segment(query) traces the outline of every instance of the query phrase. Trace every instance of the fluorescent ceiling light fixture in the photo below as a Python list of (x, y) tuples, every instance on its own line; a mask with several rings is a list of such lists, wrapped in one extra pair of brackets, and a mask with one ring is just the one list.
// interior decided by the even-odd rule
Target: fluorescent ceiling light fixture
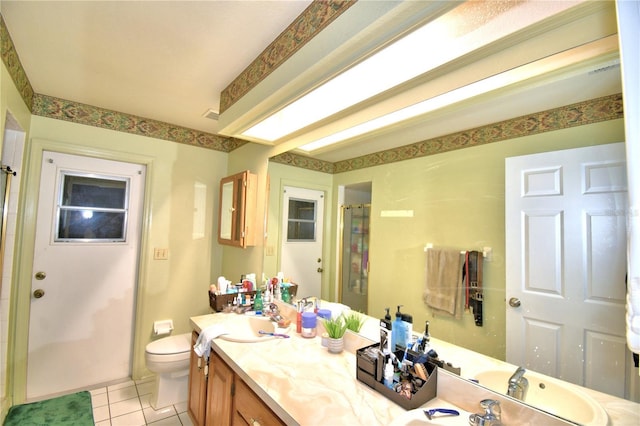
[[(579, 59), (578, 55), (567, 55), (560, 53), (483, 79), (444, 93), (404, 108), (335, 133), (299, 147), (298, 149), (309, 152), (392, 125), (454, 104), (484, 94), (551, 72), (568, 65)], [(620, 60), (614, 60), (603, 66), (605, 68), (615, 66)], [(573, 73), (565, 73), (564, 78), (568, 78)], [(577, 70), (573, 72), (582, 74), (583, 70)]]
[(329, 81), (242, 133), (243, 136), (272, 142), (425, 73), (539, 20), (572, 6), (574, 2), (488, 2), (468, 2), (463, 4), (412, 32)]

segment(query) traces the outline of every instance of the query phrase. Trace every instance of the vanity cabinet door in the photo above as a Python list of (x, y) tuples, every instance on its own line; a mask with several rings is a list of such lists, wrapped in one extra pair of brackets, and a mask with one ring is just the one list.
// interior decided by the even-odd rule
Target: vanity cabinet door
[(220, 198), (219, 211), (218, 242), (222, 244), (243, 247), (254, 246), (257, 239), (256, 222), (257, 184), (257, 175), (246, 171), (241, 173), (223, 178), (220, 183)]
[(231, 424), (231, 415), (233, 396), (234, 377), (235, 375), (233, 371), (215, 352), (211, 351), (209, 363), (209, 373), (207, 385), (207, 403), (206, 426), (226, 426)]
[(248, 386), (246, 383), (238, 378), (236, 381), (236, 385), (234, 399), (233, 425), (265, 426), (278, 425), (285, 425), (262, 401)]
[(192, 331), (190, 362), (189, 382), (188, 405), (188, 413), (195, 426), (204, 426), (205, 422), (206, 404), (206, 387), (208, 368), (208, 364), (204, 358), (198, 356), (193, 349), (198, 337), (198, 332)]

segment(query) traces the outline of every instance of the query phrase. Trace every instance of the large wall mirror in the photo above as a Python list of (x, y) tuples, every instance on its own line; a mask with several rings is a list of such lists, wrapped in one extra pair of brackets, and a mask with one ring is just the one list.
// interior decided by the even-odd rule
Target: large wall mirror
[[(491, 123), (468, 132), (456, 132), (429, 140), (428, 144), (443, 145), (446, 141), (482, 135), (473, 146), (394, 161), (332, 174), (283, 164), (276, 157), (270, 162), (271, 198), (278, 199), (281, 182), (314, 185), (322, 180), (331, 188), (327, 198), (333, 200), (326, 208), (329, 254), (325, 259), (335, 259), (338, 252), (339, 192), (345, 187), (363, 181), (371, 181), (371, 228), (368, 314), (380, 318), (388, 307), (394, 311), (396, 305), (403, 305), (403, 310), (413, 315), (415, 329), (420, 330), (428, 319), (432, 336), (501, 360), (506, 360), (509, 342), (507, 338), (507, 260), (505, 212), (505, 162), (507, 158), (533, 154), (612, 144), (625, 141), (623, 115), (610, 114), (595, 122), (559, 122), (550, 127), (540, 126), (503, 139), (492, 139), (491, 135), (524, 123), (552, 117), (568, 117), (573, 112), (599, 109), (611, 111), (619, 106), (621, 89), (618, 85), (617, 94), (592, 98), (579, 105), (573, 104), (525, 114), (520, 122), (513, 121)], [(492, 247), (492, 260), (485, 263), (485, 280), (484, 325), (477, 328), (470, 314), (463, 315), (462, 320), (453, 320), (433, 315), (423, 302), (425, 254), (423, 249), (427, 243), (466, 250)], [(269, 243), (264, 257), (265, 273), (270, 274), (278, 270), (277, 227), (280, 207), (276, 202), (269, 205)], [(329, 279), (323, 290), (323, 297), (338, 301), (337, 287), (338, 262), (325, 266)], [(616, 389), (594, 388), (619, 397), (638, 401), (637, 388), (622, 386)], [(624, 341), (615, 341), (616, 348), (622, 348), (621, 362), (626, 366), (626, 377), (637, 378), (630, 351), (624, 352)], [(611, 294), (619, 294), (624, 285), (624, 276), (615, 276), (611, 270)], [(472, 119), (474, 111), (472, 106), (455, 111), (459, 120)], [(382, 217), (389, 211), (411, 212), (410, 217)], [(506, 101), (497, 96), (484, 105), (488, 108)], [(576, 359), (560, 357), (558, 365), (574, 364)], [(541, 88), (523, 94), (522, 105)], [(619, 80), (619, 66), (608, 70)], [(354, 165), (367, 162), (365, 157), (353, 160)], [(570, 271), (573, 265), (563, 265)], [(412, 152), (420, 152), (413, 145)], [(617, 302), (624, 311), (623, 302)], [(350, 164), (348, 160), (338, 165)]]
[[(382, 318), (386, 307), (395, 310), (397, 304), (414, 317), (414, 330), (420, 330), (428, 320), (432, 336), (500, 360), (506, 360), (510, 343), (507, 337), (508, 315), (507, 268), (514, 254), (508, 253), (505, 191), (506, 185), (505, 163), (508, 158), (615, 144), (625, 141), (620, 60), (617, 50), (598, 55), (540, 78), (534, 78), (524, 83), (501, 89), (425, 116), (419, 120), (343, 144), (336, 148), (320, 150), (314, 155), (295, 151), (272, 158), (269, 165), (271, 183), (270, 200), (278, 200), (283, 184), (313, 188), (320, 185), (328, 188), (325, 221), (327, 232), (322, 296), (337, 301), (340, 192), (346, 187), (361, 182), (371, 182), (368, 315)], [(428, 243), (465, 250), (492, 249), (491, 260), (485, 261), (484, 325), (476, 326), (472, 315), (466, 313), (459, 321), (435, 315), (423, 303), (425, 248)], [(592, 378), (581, 383), (602, 392), (637, 402), (640, 398), (637, 367), (622, 338), (611, 342), (625, 379), (631, 378), (633, 382), (609, 389), (598, 385)], [(279, 228), (281, 208), (277, 201), (270, 201), (267, 213), (269, 226), (264, 255), (264, 272), (268, 275), (279, 271)], [(605, 272), (601, 263), (596, 275), (610, 277), (611, 293), (604, 286), (603, 300), (615, 294), (611, 302), (624, 310), (624, 275), (609, 267)], [(556, 362), (559, 367), (592, 362), (586, 353), (580, 358), (559, 355)], [(614, 4), (606, 6), (608, 21), (615, 20)], [(572, 264), (563, 264), (566, 279), (571, 280)], [(606, 233), (602, 233), (594, 243), (605, 244)], [(610, 209), (624, 211), (624, 204), (613, 204)]]

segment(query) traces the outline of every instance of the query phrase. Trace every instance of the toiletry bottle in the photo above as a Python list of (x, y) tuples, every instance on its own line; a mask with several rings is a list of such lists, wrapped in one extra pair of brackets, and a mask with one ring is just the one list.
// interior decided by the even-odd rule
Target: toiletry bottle
[(286, 303), (290, 303), (290, 295), (288, 286), (283, 286), (282, 293), (282, 301)]
[(393, 389), (394, 374), (394, 368), (393, 366), (391, 357), (389, 357), (384, 371), (384, 382), (383, 382), (385, 386), (391, 389)]
[(312, 338), (316, 337), (317, 331), (316, 327), (317, 323), (317, 317), (315, 313), (311, 312), (303, 312), (301, 315), (302, 326), (301, 331), (301, 336), (305, 338)]
[(380, 348), (384, 355), (389, 355), (391, 352), (391, 340), (392, 326), (391, 317), (389, 312), (391, 308), (386, 308), (386, 313), (384, 317), (380, 321)]
[(401, 317), (403, 323), (405, 336), (404, 337), (404, 344), (405, 348), (411, 348), (412, 344), (413, 331), (412, 327), (413, 319), (411, 315), (407, 313), (403, 313)]
[(429, 341), (430, 343), (429, 325), (429, 321), (425, 321), (425, 330), (420, 343), (419, 352), (424, 353), (428, 352), (428, 351), (430, 347)]
[(258, 315), (262, 315), (263, 305), (263, 301), (261, 291), (260, 289), (257, 289), (256, 294), (254, 300), (254, 310), (257, 316)]
[(400, 311), (401, 305), (397, 305), (397, 311), (395, 315), (395, 319), (392, 324), (391, 343), (391, 351), (394, 352), (397, 350), (397, 346), (400, 345), (404, 348), (406, 335), (402, 318), (402, 314)]
[(297, 305), (296, 326), (296, 332), (300, 334), (302, 331), (302, 316), (304, 308), (304, 306), (303, 301), (299, 300), (298, 302), (297, 300)]

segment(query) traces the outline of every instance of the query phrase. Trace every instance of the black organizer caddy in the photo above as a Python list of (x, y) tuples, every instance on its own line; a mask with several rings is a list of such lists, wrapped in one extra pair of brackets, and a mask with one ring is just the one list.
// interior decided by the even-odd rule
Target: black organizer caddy
[[(380, 381), (376, 380), (376, 376), (381, 377), (385, 361), (381, 353), (376, 360), (365, 355), (365, 351), (369, 348), (379, 348), (379, 344), (377, 343), (358, 349), (356, 353), (357, 359), (356, 375), (358, 380), (366, 384), (397, 404), (408, 410), (417, 408), (423, 405), (430, 400), (436, 397), (437, 393), (437, 384), (438, 368), (436, 364), (429, 362), (425, 364), (429, 376), (419, 389), (415, 391), (410, 399), (386, 386)], [(404, 355), (404, 351), (397, 351), (396, 356), (401, 360)]]

